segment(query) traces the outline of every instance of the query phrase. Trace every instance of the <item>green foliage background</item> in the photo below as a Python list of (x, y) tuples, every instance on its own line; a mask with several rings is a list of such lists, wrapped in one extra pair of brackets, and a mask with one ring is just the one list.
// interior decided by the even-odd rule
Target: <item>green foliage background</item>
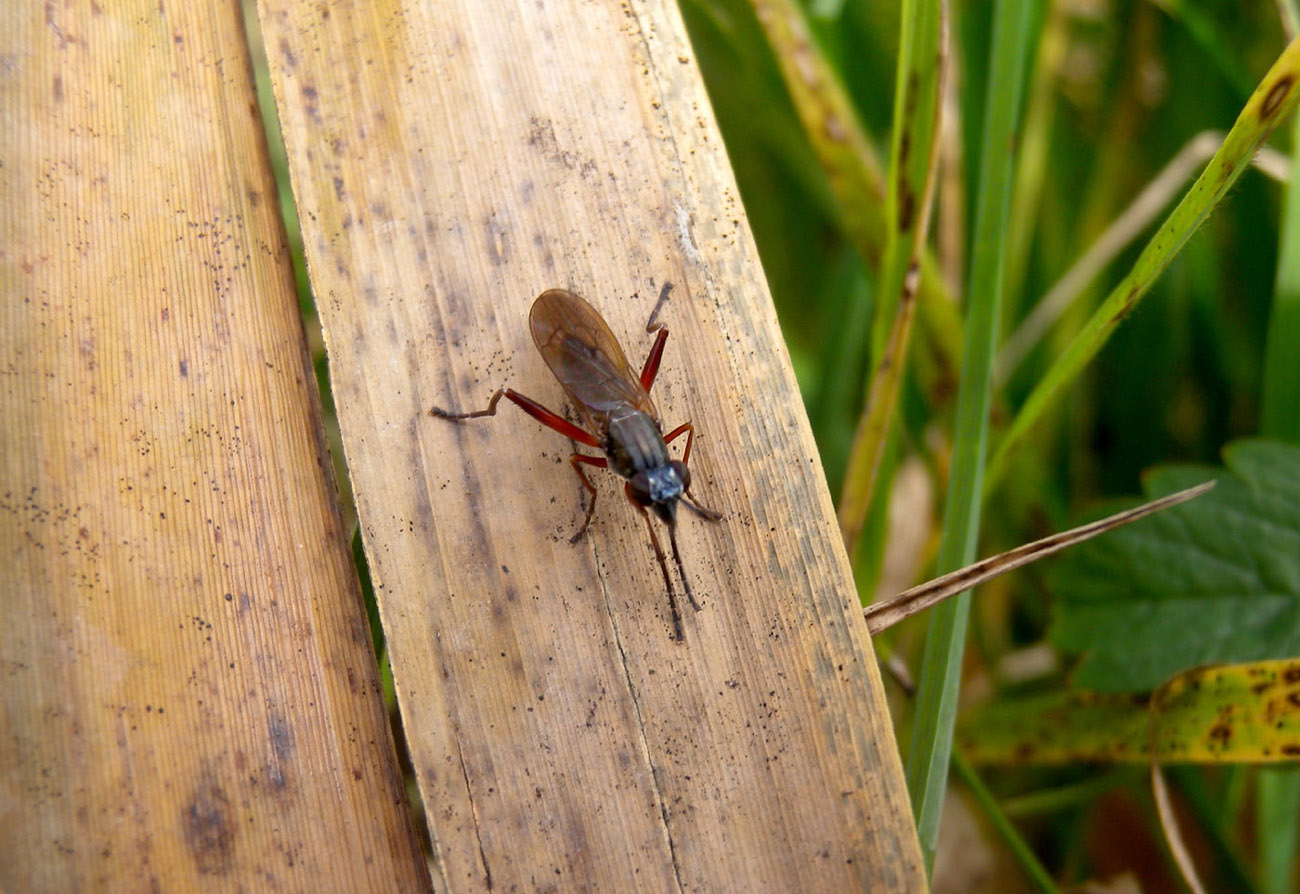
[[(1300, 428), (1300, 359), (1300, 341), (1285, 299), (1298, 291), (1281, 244), (1300, 256), (1296, 237), (1284, 231), (1285, 186), (1252, 168), (1245, 173), (1013, 458), (985, 501), (981, 555), (1057, 531), (1102, 499), (1140, 494), (1144, 473), (1155, 464), (1188, 463), (1221, 469), (1223, 450), (1236, 439), (1263, 434), (1295, 442)], [(1204, 131), (1227, 132), (1294, 32), (1294, 6), (1269, 3), (1030, 3), (1022, 37), (1030, 48), (1017, 143), (1002, 299), (1002, 334), (1007, 336), (1177, 153)], [(838, 495), (871, 364), (870, 327), (877, 273), (854, 245), (851, 215), (822, 168), (782, 76), (778, 53), (754, 10), (777, 5), (744, 0), (681, 0), (683, 10), (731, 157), (834, 493)], [(1126, 870), (1150, 890), (1178, 884), (1142, 772), (1081, 766), (989, 768), (982, 783), (958, 753), (956, 766), (1021, 865), (1020, 883), (1044, 888)], [(1297, 771), (1193, 767), (1173, 773), (1176, 795), (1193, 814), (1202, 845), (1194, 856), (1206, 883), (1223, 890), (1296, 890), (1297, 823), (1266, 820), (1300, 813)], [(952, 5), (952, 97), (938, 209), (930, 240), (958, 303), (964, 302), (977, 186), (990, 160), (979, 158), (996, 2)], [(1055, 664), (1029, 683), (1012, 680), (1004, 669), (1017, 655), (1047, 643), (1056, 591), (1070, 588), (1073, 563), (1047, 579), (1040, 569), (1022, 573), (978, 600), (962, 685), (1001, 693), (1073, 691), (1080, 647), (1057, 623)], [(811, 0), (800, 7), (818, 47), (838, 74), (883, 168), (888, 162), (901, 19), (912, 5)], [(995, 446), (999, 431), (1130, 267), (1191, 180), (1169, 193), (1153, 222), (1114, 259), (992, 395)], [(912, 375), (903, 387), (900, 436), (882, 472), (884, 485), (900, 457), (921, 457), (941, 502), (954, 445), (953, 403), (925, 384), (914, 338)], [(868, 600), (890, 532), (880, 499), (854, 556), (860, 584)], [(1184, 669), (1167, 637), (1127, 637), (1133, 666)], [(1246, 616), (1229, 608), (1202, 617), (1193, 609), (1180, 622), (1214, 627), (1187, 638), (1246, 637)], [(923, 620), (887, 638), (913, 672), (919, 667)], [(915, 706), (900, 696), (896, 715), (904, 756)], [(1291, 155), (1294, 126), (1286, 121), (1269, 145)], [(1276, 540), (1260, 532), (1260, 552), (1289, 549), (1294, 530)], [(1275, 634), (1271, 657), (1292, 648), (1292, 631)], [(1220, 494), (1217, 511), (1238, 512), (1240, 502)], [(1213, 510), (1202, 510), (1202, 530), (1214, 530)], [(1137, 815), (1139, 833), (1114, 817)], [(1177, 595), (1163, 591), (1151, 598), (1173, 604)], [(1104, 590), (1094, 571), (1086, 586)]]

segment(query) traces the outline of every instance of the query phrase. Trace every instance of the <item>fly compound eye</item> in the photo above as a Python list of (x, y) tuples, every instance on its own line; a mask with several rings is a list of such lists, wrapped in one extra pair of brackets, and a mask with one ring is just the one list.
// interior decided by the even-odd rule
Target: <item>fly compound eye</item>
[(677, 472), (682, 484), (683, 491), (689, 490), (691, 482), (691, 477), (689, 469), (681, 461), (673, 460), (671, 463), (672, 468)]
[(649, 478), (643, 470), (635, 474), (627, 481), (627, 493), (636, 503), (643, 507), (648, 506), (653, 502)]

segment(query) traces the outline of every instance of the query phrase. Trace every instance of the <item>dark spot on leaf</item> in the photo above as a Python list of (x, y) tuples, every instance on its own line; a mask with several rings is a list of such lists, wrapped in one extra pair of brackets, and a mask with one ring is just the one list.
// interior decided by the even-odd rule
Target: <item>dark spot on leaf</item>
[(235, 833), (230, 803), (222, 788), (212, 779), (204, 779), (193, 793), (183, 809), (182, 817), (186, 842), (200, 874), (210, 875), (224, 874), (232, 868)]
[(292, 757), (294, 746), (292, 727), (286, 718), (277, 711), (272, 711), (268, 719), (268, 731), (272, 747), (276, 757), (283, 761)]
[(1113, 316), (1111, 322), (1116, 324), (1123, 320), (1135, 307), (1140, 295), (1140, 290), (1138, 286), (1134, 284), (1125, 296), (1123, 303)]
[(906, 180), (902, 177), (900, 172), (898, 183), (898, 219), (897, 224), (899, 231), (905, 233), (911, 231), (915, 209), (915, 196)]
[(1260, 108), (1260, 120), (1265, 120), (1273, 116), (1284, 103), (1294, 84), (1294, 79), (1290, 74), (1280, 79), (1269, 91)]

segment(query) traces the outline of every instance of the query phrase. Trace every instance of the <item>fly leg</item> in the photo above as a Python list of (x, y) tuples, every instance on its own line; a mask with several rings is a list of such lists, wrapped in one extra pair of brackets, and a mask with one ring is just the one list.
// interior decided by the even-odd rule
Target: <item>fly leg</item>
[[(486, 408), (478, 411), (459, 413), (454, 413), (435, 406), (428, 413), (434, 417), (457, 421), (496, 415), (500, 400), (505, 397), (544, 425), (586, 446), (600, 448), (601, 444), (596, 437), (533, 400), (507, 387), (502, 387), (493, 393)], [(580, 466), (584, 464), (602, 468), (607, 466), (606, 458), (575, 454), (570, 459), (571, 465), (590, 495), (590, 500), (583, 524), (569, 542), (576, 543), (586, 531), (591, 521), (597, 491)]]
[[(692, 423), (686, 422), (671, 431), (665, 438), (665, 443), (669, 443), (684, 433), (688, 434), (682, 461), (683, 466), (688, 466), (694, 435), (694, 429)], [(700, 516), (711, 521), (717, 521), (723, 518), (721, 513), (707, 508), (697, 503), (689, 494), (689, 487), (683, 497), (685, 504)]]
[(658, 333), (641, 371), (640, 380), (647, 393), (651, 390), (661, 362), (669, 332), (665, 324), (657, 322), (658, 314), (667, 300), (672, 284), (666, 281), (662, 289), (658, 300), (647, 323), (646, 331)]
[(584, 464), (600, 468), (607, 468), (607, 460), (602, 457), (593, 457), (576, 453), (570, 457), (570, 463), (589, 495), (589, 501), (584, 522), (570, 540), (570, 543), (576, 543), (588, 529), (591, 521), (597, 496), (597, 490), (587, 477), (580, 465)]
[(493, 394), (486, 408), (482, 410), (462, 413), (454, 413), (435, 406), (430, 409), (429, 415), (453, 421), (459, 421), (487, 416), (495, 416), (499, 402), (503, 396), (514, 403), (531, 416), (546, 426), (584, 445), (595, 448), (601, 448), (601, 443), (596, 437), (533, 400), (507, 387), (501, 387)]
[[(646, 521), (652, 545), (663, 575), (667, 592), (673, 629), (673, 639), (680, 642), (684, 640), (684, 635), (682, 617), (677, 598), (667, 566), (665, 557), (659, 542), (650, 516), (644, 507), (632, 500), (634, 505)], [(674, 556), (677, 556), (674, 541)], [(696, 604), (692, 595), (692, 605)], [(680, 570), (680, 558), (678, 564)]]

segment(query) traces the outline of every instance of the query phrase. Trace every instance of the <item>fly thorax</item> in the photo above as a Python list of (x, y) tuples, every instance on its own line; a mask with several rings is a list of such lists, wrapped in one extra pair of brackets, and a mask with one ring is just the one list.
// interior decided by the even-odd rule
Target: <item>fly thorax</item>
[(660, 429), (653, 419), (642, 411), (629, 406), (614, 410), (608, 417), (608, 438), (605, 448), (610, 468), (623, 478), (628, 479), (639, 472), (669, 471), (678, 482), (680, 495), (680, 477), (669, 467), (670, 457)]

